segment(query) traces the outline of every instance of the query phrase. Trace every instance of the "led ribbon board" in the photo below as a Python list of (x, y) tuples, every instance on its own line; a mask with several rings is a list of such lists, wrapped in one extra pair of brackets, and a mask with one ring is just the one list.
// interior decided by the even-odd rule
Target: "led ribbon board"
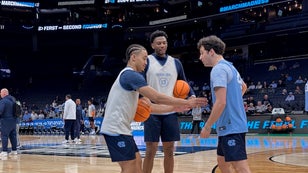
[(1, 6), (6, 6), (19, 7), (23, 7), (34, 8), (39, 6), (39, 3), (30, 2), (14, 1), (6, 1), (2, 0), (1, 2), (0, 0)]
[(71, 25), (65, 25), (61, 26), (57, 25), (38, 26), (38, 31), (54, 31), (61, 30), (65, 31), (70, 30), (85, 30), (98, 29), (107, 28), (107, 23), (103, 24), (87, 24)]
[(239, 9), (243, 9), (244, 8), (256, 6), (266, 4), (270, 3), (269, 2), (269, 0), (255, 0), (247, 2), (246, 2), (235, 4), (230, 5), (226, 6), (220, 8), (219, 11), (220, 13), (224, 12), (231, 11)]

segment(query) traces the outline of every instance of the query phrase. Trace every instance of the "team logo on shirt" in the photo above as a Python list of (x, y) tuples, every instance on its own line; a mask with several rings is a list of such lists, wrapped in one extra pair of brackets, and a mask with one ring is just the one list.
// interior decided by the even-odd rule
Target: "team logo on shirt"
[(168, 86), (168, 82), (169, 83), (167, 79), (165, 78), (160, 78), (159, 82), (160, 86), (164, 87)]

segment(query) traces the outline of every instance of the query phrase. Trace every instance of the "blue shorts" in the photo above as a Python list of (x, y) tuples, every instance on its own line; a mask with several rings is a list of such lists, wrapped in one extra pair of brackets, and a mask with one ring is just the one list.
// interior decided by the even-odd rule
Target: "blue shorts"
[(247, 159), (246, 146), (245, 137), (245, 133), (240, 133), (238, 134), (232, 134), (224, 136), (219, 136), (218, 138), (218, 142), (217, 155), (222, 156), (224, 156), (226, 162), (231, 161), (236, 161), (245, 160)]
[(107, 145), (110, 155), (112, 162), (116, 162), (132, 160), (136, 159), (136, 152), (139, 152), (139, 149), (138, 149), (134, 139), (133, 136), (123, 135), (115, 136), (111, 136), (104, 134), (105, 142), (106, 140)]
[(180, 132), (178, 118), (178, 114), (176, 113), (172, 113), (174, 114), (164, 115), (151, 115), (144, 123), (144, 138), (145, 142), (159, 142), (160, 137), (161, 137), (161, 141), (164, 142), (179, 141), (180, 139)]

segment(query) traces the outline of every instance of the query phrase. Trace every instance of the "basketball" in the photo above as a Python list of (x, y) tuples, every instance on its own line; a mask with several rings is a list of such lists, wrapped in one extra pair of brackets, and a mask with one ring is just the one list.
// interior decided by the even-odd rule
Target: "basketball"
[(145, 98), (142, 98), (138, 100), (138, 103), (136, 111), (134, 118), (134, 121), (138, 122), (142, 122), (146, 121), (149, 117), (150, 116), (151, 108), (149, 104), (147, 104), (145, 100), (143, 99)]
[(174, 87), (173, 94), (174, 97), (181, 98), (183, 99), (187, 97), (188, 95), (190, 90), (190, 86), (189, 85), (186, 81), (182, 80), (177, 80)]

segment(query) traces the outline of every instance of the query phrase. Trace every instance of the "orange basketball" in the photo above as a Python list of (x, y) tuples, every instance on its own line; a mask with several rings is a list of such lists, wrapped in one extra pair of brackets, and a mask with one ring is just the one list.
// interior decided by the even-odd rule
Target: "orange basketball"
[(150, 116), (151, 108), (149, 104), (147, 104), (145, 100), (141, 98), (141, 99), (138, 100), (138, 103), (136, 111), (134, 118), (134, 121), (138, 122), (142, 122), (146, 121), (149, 117)]
[(291, 124), (288, 124), (288, 128), (291, 129), (293, 128), (293, 124), (289, 123)]
[(173, 92), (173, 96), (179, 98), (186, 98), (188, 95), (190, 90), (190, 86), (189, 85), (186, 81), (182, 80), (177, 80), (175, 84)]

